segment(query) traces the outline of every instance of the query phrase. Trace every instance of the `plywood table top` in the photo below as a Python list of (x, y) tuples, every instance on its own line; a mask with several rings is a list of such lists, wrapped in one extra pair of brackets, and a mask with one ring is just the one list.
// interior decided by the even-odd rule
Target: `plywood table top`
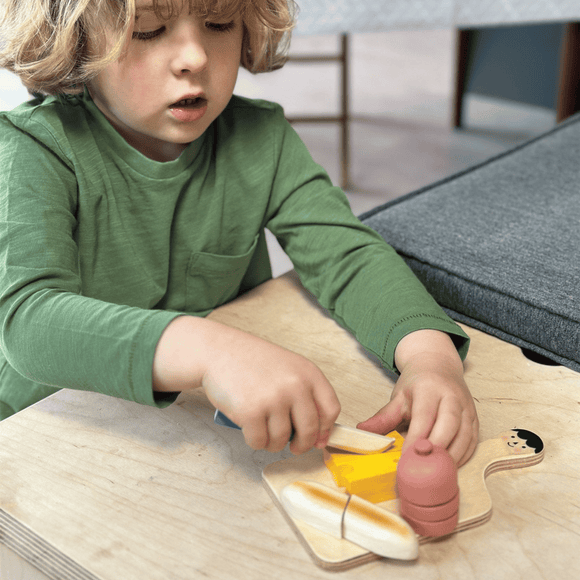
[[(278, 454), (255, 452), (245, 445), (241, 433), (213, 424), (213, 409), (201, 391), (181, 395), (175, 404), (163, 411), (92, 393), (64, 390), (0, 423), (0, 578), (20, 579), (176, 580), (198, 578), (261, 580), (265, 578), (300, 579), (338, 577), (313, 563), (261, 484), (264, 466), (291, 456), (287, 449)], [(476, 400), (483, 441), (516, 426), (538, 432), (547, 447), (541, 464), (523, 469), (491, 475), (486, 482), (494, 504), (491, 520), (483, 525), (421, 546), (418, 562), (375, 561), (338, 574), (343, 578), (406, 580), (430, 578), (494, 579), (543, 578), (574, 579), (580, 577), (580, 375), (566, 368), (543, 366), (525, 359), (518, 348), (467, 327), (473, 343), (466, 364), (466, 379)], [(212, 318), (256, 334), (308, 356), (318, 364), (335, 387), (342, 403), (341, 423), (353, 426), (387, 403), (394, 379), (360, 348), (352, 336), (334, 323), (289, 274), (271, 281), (212, 313)]]

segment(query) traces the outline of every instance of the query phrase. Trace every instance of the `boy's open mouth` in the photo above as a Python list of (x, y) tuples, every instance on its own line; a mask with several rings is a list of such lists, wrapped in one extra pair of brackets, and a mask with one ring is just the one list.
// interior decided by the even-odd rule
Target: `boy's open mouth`
[(207, 103), (206, 99), (202, 97), (193, 98), (183, 99), (177, 102), (170, 105), (169, 108), (173, 109), (176, 108), (189, 108), (193, 109), (202, 107)]

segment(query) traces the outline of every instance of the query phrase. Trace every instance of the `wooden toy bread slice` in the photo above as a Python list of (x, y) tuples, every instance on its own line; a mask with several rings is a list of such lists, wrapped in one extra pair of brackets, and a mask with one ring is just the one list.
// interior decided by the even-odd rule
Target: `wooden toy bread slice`
[(283, 487), (279, 498), (283, 507), (291, 517), (307, 523), (317, 529), (339, 539), (343, 539), (342, 528), (343, 515), (348, 503), (349, 496), (342, 492), (319, 483), (308, 481), (297, 481)]
[(343, 526), (343, 538), (368, 550), (373, 553), (383, 557), (404, 560), (415, 560), (418, 556), (418, 539), (414, 531), (404, 519), (395, 514), (380, 508), (369, 502), (353, 494), (350, 499), (344, 515)]
[(335, 424), (330, 434), (328, 446), (358, 454), (369, 454), (380, 453), (386, 450), (394, 444), (395, 438), (377, 434), (338, 424)]
[(382, 509), (356, 496), (351, 496), (314, 481), (297, 481), (285, 486), (281, 492), (280, 501), (289, 515), (337, 538), (343, 538), (376, 554), (385, 557), (406, 560), (416, 559), (418, 555), (418, 539), (412, 528), (399, 516)]

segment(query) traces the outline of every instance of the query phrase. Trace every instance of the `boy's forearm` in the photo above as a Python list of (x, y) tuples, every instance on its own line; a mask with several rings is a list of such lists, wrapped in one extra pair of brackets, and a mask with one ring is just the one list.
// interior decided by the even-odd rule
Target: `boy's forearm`
[(463, 373), (463, 367), (461, 359), (453, 342), (449, 335), (437, 330), (426, 329), (413, 332), (403, 337), (398, 344), (395, 351), (395, 364), (400, 373), (411, 360), (416, 361), (417, 357), (438, 361), (443, 365), (444, 363), (448, 368), (452, 368), (459, 372)]
[(212, 323), (205, 319), (192, 316), (180, 316), (172, 321), (166, 328), (157, 344), (153, 364), (153, 390), (161, 392), (175, 392), (187, 390), (201, 386), (204, 370), (205, 353), (204, 348), (208, 328)]

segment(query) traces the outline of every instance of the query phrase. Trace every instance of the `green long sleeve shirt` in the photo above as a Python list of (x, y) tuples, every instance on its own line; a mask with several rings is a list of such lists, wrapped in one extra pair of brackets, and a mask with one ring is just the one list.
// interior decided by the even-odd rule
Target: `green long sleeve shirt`
[(467, 349), (467, 336), (442, 311), (395, 252), (377, 234), (356, 220), (342, 191), (332, 186), (325, 172), (313, 160), (277, 105), (235, 97), (201, 138), (191, 143), (177, 160), (163, 163), (150, 160), (126, 143), (103, 116), (85, 91), (85, 95), (36, 99), (0, 116), (0, 381), (0, 418), (6, 417), (62, 387), (90, 390), (150, 405), (168, 405), (175, 395), (160, 396), (152, 392), (152, 364), (157, 341), (171, 320), (184, 313), (201, 316), (272, 277), (263, 228), (270, 229), (290, 257), (305, 287), (369, 350), (381, 358), (386, 367), (393, 369), (395, 346), (404, 335), (421, 328), (435, 328), (452, 334), (463, 357)]

